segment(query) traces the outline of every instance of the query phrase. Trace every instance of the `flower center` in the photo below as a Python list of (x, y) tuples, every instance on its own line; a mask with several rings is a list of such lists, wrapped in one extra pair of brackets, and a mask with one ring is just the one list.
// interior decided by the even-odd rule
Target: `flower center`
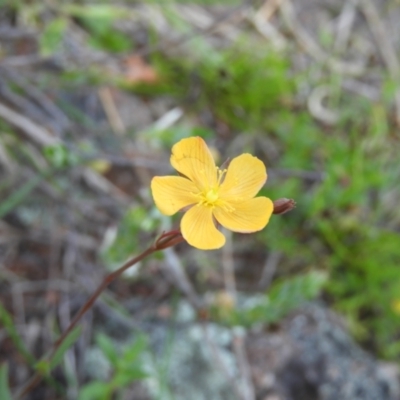
[(210, 189), (212, 190), (208, 190), (204, 197), (205, 197), (205, 203), (208, 205), (214, 205), (216, 201), (217, 201), (219, 197), (218, 194), (217, 189)]
[(227, 170), (221, 170), (217, 168), (217, 182), (216, 186), (212, 187), (204, 188), (202, 192), (195, 195), (199, 197), (199, 204), (204, 206), (213, 208), (217, 206), (223, 206), (225, 202), (221, 200), (218, 192), (224, 176)]
[(213, 208), (220, 204), (220, 200), (218, 192), (218, 187), (215, 188), (202, 190), (204, 191), (197, 194), (199, 198), (199, 205), (203, 205), (204, 206)]

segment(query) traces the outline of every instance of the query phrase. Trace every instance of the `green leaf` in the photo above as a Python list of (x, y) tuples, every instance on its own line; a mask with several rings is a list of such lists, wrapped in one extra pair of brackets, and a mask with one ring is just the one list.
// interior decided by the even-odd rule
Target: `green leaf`
[(118, 360), (118, 356), (115, 345), (109, 337), (105, 335), (100, 333), (101, 334), (98, 334), (96, 338), (96, 342), (113, 366), (115, 366)]
[(122, 357), (121, 362), (130, 364), (132, 363), (146, 350), (147, 346), (147, 340), (145, 336), (143, 335), (139, 335), (131, 346), (125, 348)]
[(40, 53), (44, 56), (48, 56), (56, 52), (63, 38), (63, 36), (68, 24), (66, 18), (61, 17), (53, 20), (46, 26), (41, 35), (40, 40)]
[(109, 400), (112, 389), (111, 385), (109, 383), (96, 381), (88, 384), (84, 386), (81, 390), (79, 394), (78, 400)]
[(93, 36), (89, 39), (88, 43), (95, 48), (117, 53), (120, 52), (129, 51), (131, 48), (131, 43), (129, 39), (121, 33), (114, 30), (110, 28), (107, 30), (101, 30), (100, 32), (92, 28)]
[(83, 5), (71, 4), (64, 7), (64, 10), (72, 16), (90, 19), (99, 19), (109, 21), (111, 22), (118, 18), (126, 16), (127, 9), (124, 9), (115, 5), (109, 5), (105, 4), (99, 5), (87, 5), (89, 4)]
[(46, 146), (43, 151), (45, 158), (56, 168), (63, 168), (74, 165), (78, 163), (78, 159), (65, 145), (61, 144), (56, 144), (54, 145)]
[(327, 279), (327, 274), (319, 271), (310, 271), (312, 272), (295, 277), (291, 279), (287, 279), (281, 283), (278, 283), (273, 286), (269, 293), (271, 304), (279, 304), (296, 305), (298, 301), (304, 301), (317, 296)]
[(113, 24), (116, 19), (126, 18), (128, 9), (114, 5), (86, 5), (82, 6), (76, 5), (70, 5), (65, 8), (66, 12), (75, 17), (79, 18), (89, 32), (88, 43), (94, 47), (104, 50), (115, 52), (121, 52), (130, 50), (132, 46), (131, 41), (122, 33), (114, 29)]
[[(32, 368), (37, 369), (43, 371), (44, 376), (48, 371), (48, 363), (43, 361), (41, 362), (37, 362), (34, 356), (30, 352), (21, 338), (16, 328), (10, 315), (0, 302), (0, 326), (2, 325), (11, 339), (20, 354)], [(60, 385), (51, 377), (45, 377), (46, 382), (47, 382), (59, 392), (62, 393)], [(0, 400), (4, 398), (0, 396)]]
[(268, 294), (256, 304), (246, 308), (242, 308), (234, 311), (227, 321), (236, 324), (241, 324), (248, 326), (257, 323), (272, 323), (277, 321), (290, 311), (297, 308), (304, 302), (317, 296), (322, 288), (327, 279), (327, 275), (323, 272), (314, 271), (289, 279), (286, 278), (283, 282), (280, 282), (273, 285)]
[(3, 364), (0, 368), (0, 399), (3, 400), (12, 400), (11, 392), (9, 388), (8, 379), (8, 368), (7, 364)]
[(55, 354), (51, 360), (50, 361), (49, 366), (50, 370), (57, 366), (62, 360), (63, 357), (65, 353), (75, 342), (79, 337), (81, 332), (81, 327), (75, 327), (77, 328), (73, 329), (65, 339), (61, 345), (57, 350)]
[(35, 365), (36, 361), (33, 355), (29, 351), (26, 347), (17, 330), (16, 329), (12, 319), (10, 315), (0, 302), (0, 321), (10, 337), (19, 352), (24, 358), (31, 366)]
[(313, 271), (306, 274), (287, 279), (280, 283), (275, 284), (270, 291), (268, 296), (270, 301), (269, 305), (265, 308), (265, 321), (271, 323), (277, 321), (290, 311), (295, 309), (308, 300), (315, 298), (321, 290), (327, 279), (327, 276), (324, 272)]
[(18, 189), (11, 194), (10, 196), (0, 203), (0, 218), (15, 208), (27, 198), (27, 197), (36, 187), (43, 179), (43, 175), (37, 175), (32, 178)]
[(113, 378), (111, 383), (113, 387), (117, 388), (121, 388), (130, 384), (136, 381), (144, 379), (148, 377), (148, 374), (145, 372), (139, 367), (133, 367), (129, 370), (123, 371), (117, 371), (114, 378)]

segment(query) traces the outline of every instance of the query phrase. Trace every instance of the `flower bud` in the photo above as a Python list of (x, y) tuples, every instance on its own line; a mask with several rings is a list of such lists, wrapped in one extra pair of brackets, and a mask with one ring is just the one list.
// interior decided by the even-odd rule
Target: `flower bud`
[(184, 241), (184, 239), (181, 234), (182, 233), (178, 230), (174, 230), (169, 232), (165, 232), (156, 240), (155, 245), (156, 249), (158, 250), (162, 250), (175, 245)]
[(273, 214), (280, 215), (290, 211), (294, 208), (295, 208), (296, 204), (294, 200), (285, 198), (281, 198), (279, 199), (274, 201), (273, 203), (274, 207)]

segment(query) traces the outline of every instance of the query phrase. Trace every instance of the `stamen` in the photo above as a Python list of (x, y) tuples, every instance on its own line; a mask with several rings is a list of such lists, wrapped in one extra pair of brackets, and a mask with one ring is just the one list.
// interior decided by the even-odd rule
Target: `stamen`
[[(232, 207), (227, 205), (224, 201), (219, 198), (219, 188), (227, 171), (226, 169), (220, 169), (216, 166), (217, 180), (216, 185), (213, 187), (204, 188), (201, 192), (195, 193), (190, 193), (194, 196), (199, 199), (197, 205), (202, 205), (207, 207), (211, 207), (213, 208), (217, 206), (222, 207), (227, 211), (232, 211), (235, 209)], [(203, 168), (199, 172), (204, 173), (205, 172)]]
[(222, 169), (222, 170), (218, 168), (217, 169), (218, 176), (217, 179), (217, 185), (220, 186), (227, 171), (227, 169)]

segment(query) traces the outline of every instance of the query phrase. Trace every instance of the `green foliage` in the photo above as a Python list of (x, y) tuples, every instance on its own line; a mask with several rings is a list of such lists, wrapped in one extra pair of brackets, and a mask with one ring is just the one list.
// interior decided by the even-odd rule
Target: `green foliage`
[(88, 18), (82, 18), (83, 23), (90, 32), (91, 36), (89, 42), (93, 47), (108, 51), (117, 53), (126, 51), (130, 50), (131, 46), (129, 39), (121, 33), (113, 29), (111, 25), (110, 21), (106, 21)]
[(25, 183), (23, 184), (16, 190), (6, 198), (0, 203), (0, 218), (2, 217), (12, 210), (24, 201), (29, 195), (39, 184), (45, 177), (41, 175), (36, 175)]
[(108, 4), (86, 4), (82, 5), (78, 4), (68, 4), (63, 7), (63, 11), (74, 17), (83, 18), (90, 20), (98, 21), (100, 24), (104, 24), (109, 25), (115, 21), (119, 18), (123, 18), (126, 14), (126, 9), (121, 9), (118, 5)]
[[(319, 295), (323, 287), (327, 281), (327, 276), (324, 272), (312, 271), (311, 272), (288, 279), (283, 279), (272, 286), (268, 293), (269, 301), (271, 303), (266, 305), (267, 316), (265, 318), (270, 322), (276, 322), (285, 314), (294, 309), (306, 301), (313, 299)], [(253, 312), (258, 313), (260, 318), (264, 312), (263, 307), (258, 308), (254, 308)]]
[(0, 366), (0, 398), (3, 400), (12, 400), (12, 396), (9, 388), (8, 379), (8, 368), (7, 364), (4, 364)]
[[(284, 125), (278, 122), (277, 131), (285, 149), (281, 163), (286, 168), (297, 168), (322, 172), (322, 181), (307, 189), (306, 182), (289, 180), (271, 188), (275, 195), (291, 186), (290, 196), (299, 200), (297, 209), (293, 214), (273, 223), (262, 235), (274, 249), (279, 249), (289, 256), (296, 254), (296, 265), (311, 265), (328, 269), (331, 279), (326, 287), (336, 307), (347, 315), (359, 339), (374, 342), (383, 356), (393, 357), (396, 343), (395, 338), (400, 327), (399, 318), (393, 311), (391, 304), (399, 297), (400, 281), (398, 270), (400, 263), (400, 253), (397, 234), (388, 227), (390, 221), (395, 224), (400, 222), (395, 203), (399, 198), (399, 192), (395, 189), (400, 173), (396, 158), (396, 146), (387, 127), (386, 116), (380, 107), (360, 105), (364, 119), (359, 120), (357, 106), (333, 132), (323, 134), (314, 128), (308, 130), (309, 134), (304, 133), (303, 122), (296, 127), (298, 115), (286, 116)], [(393, 193), (391, 202), (385, 201), (389, 193)], [(393, 346), (388, 344), (393, 341)]]
[(170, 60), (154, 56), (153, 60), (164, 79), (162, 83), (164, 90), (182, 97), (190, 98), (196, 93), (199, 97), (193, 103), (197, 109), (204, 109), (209, 110), (233, 128), (238, 129), (250, 129), (266, 127), (266, 123), (279, 106), (289, 101), (293, 94), (294, 82), (290, 75), (288, 60), (277, 53), (268, 50), (256, 53), (248, 51), (244, 45), (218, 53), (207, 49), (201, 54), (205, 56), (190, 60)]
[(21, 146), (20, 150), (22, 155), (26, 155), (27, 159), (37, 168), (42, 170), (31, 178), (22, 184), (17, 189), (13, 189), (12, 193), (8, 196), (3, 198), (0, 204), (0, 218), (8, 213), (25, 201), (43, 180), (48, 179), (53, 175), (56, 169), (61, 169), (71, 167), (79, 163), (79, 159), (74, 152), (70, 151), (67, 147), (61, 144), (55, 144), (57, 145), (48, 146), (43, 149), (43, 154), (51, 166), (50, 168), (44, 169), (40, 168), (40, 166), (35, 164), (34, 155), (30, 154), (28, 150)]
[[(7, 311), (0, 302), (0, 325), (3, 326), (8, 335), (21, 356), (22, 356), (30, 367), (35, 370), (48, 372), (49, 368), (48, 363), (42, 362), (38, 363), (25, 344), (18, 332), (10, 314)], [(3, 365), (0, 369), (0, 400), (7, 399), (6, 393), (8, 386), (6, 386), (7, 378), (7, 365)], [(60, 391), (59, 385), (51, 376), (45, 376), (45, 380), (58, 391)]]
[(136, 381), (146, 378), (147, 374), (144, 369), (142, 360), (143, 354), (147, 351), (148, 347), (147, 341), (144, 335), (140, 335), (131, 342), (119, 349), (112, 341), (109, 337), (103, 334), (98, 334), (96, 340), (97, 344), (111, 365), (112, 372), (109, 381), (94, 381), (85, 385), (80, 392), (79, 396), (79, 400), (107, 400), (111, 398), (113, 394), (119, 393), (125, 387)]
[(63, 342), (57, 350), (53, 357), (52, 357), (50, 361), (46, 359), (40, 360), (36, 365), (36, 369), (41, 375), (45, 376), (49, 375), (52, 370), (62, 361), (65, 353), (75, 342), (79, 338), (81, 331), (81, 327), (77, 327), (71, 331)]
[(238, 306), (230, 312), (224, 309), (215, 308), (213, 311), (215, 315), (226, 323), (233, 325), (240, 325), (250, 327), (253, 325), (266, 324), (277, 322), (288, 313), (302, 305), (305, 301), (313, 299), (318, 296), (327, 280), (326, 273), (313, 271), (308, 273), (290, 278), (286, 278), (276, 283), (263, 295), (254, 300), (245, 300), (243, 305)]
[(65, 30), (67, 29), (68, 23), (66, 19), (62, 17), (53, 20), (49, 23), (41, 33), (40, 40), (40, 51), (43, 56), (48, 56), (52, 54), (57, 51), (62, 41)]
[(69, 15), (78, 19), (81, 23), (89, 32), (89, 43), (94, 47), (111, 52), (121, 52), (130, 50), (132, 46), (130, 40), (124, 35), (113, 27), (116, 20), (125, 17), (127, 10), (116, 5), (108, 4), (87, 4), (83, 5), (75, 4), (70, 4), (63, 7), (63, 11)]
[[(127, 9), (118, 5), (103, 3), (105, 4), (78, 4), (78, 2), (71, 2), (67, 4), (60, 2), (54, 9), (54, 18), (47, 21), (40, 31), (39, 44), (40, 51), (43, 56), (50, 56), (60, 50), (60, 46), (69, 26), (70, 18), (78, 21), (87, 31), (88, 44), (101, 50), (115, 53), (129, 51), (132, 47), (131, 41), (122, 33), (115, 28), (117, 20), (126, 17)], [(43, 6), (38, 4), (22, 7), (22, 2), (13, 5), (21, 9), (19, 11), (25, 13), (28, 19), (41, 26), (42, 19), (42, 15), (47, 9)]]
[(44, 156), (50, 163), (53, 167), (58, 168), (64, 168), (73, 166), (77, 164), (78, 160), (77, 156), (64, 145), (62, 144), (54, 144), (56, 145), (46, 146), (43, 150)]
[(69, 333), (63, 342), (57, 350), (51, 360), (49, 364), (49, 369), (54, 369), (62, 360), (66, 351), (76, 342), (79, 337), (81, 333), (81, 327), (76, 327)]
[[(25, 344), (18, 333), (11, 316), (3, 306), (0, 302), (0, 320), (1, 324), (4, 328), (16, 347), (20, 353), (28, 363), (28, 364), (32, 366), (37, 362), (33, 356), (26, 347)], [(1, 399), (4, 398), (0, 396)]]

